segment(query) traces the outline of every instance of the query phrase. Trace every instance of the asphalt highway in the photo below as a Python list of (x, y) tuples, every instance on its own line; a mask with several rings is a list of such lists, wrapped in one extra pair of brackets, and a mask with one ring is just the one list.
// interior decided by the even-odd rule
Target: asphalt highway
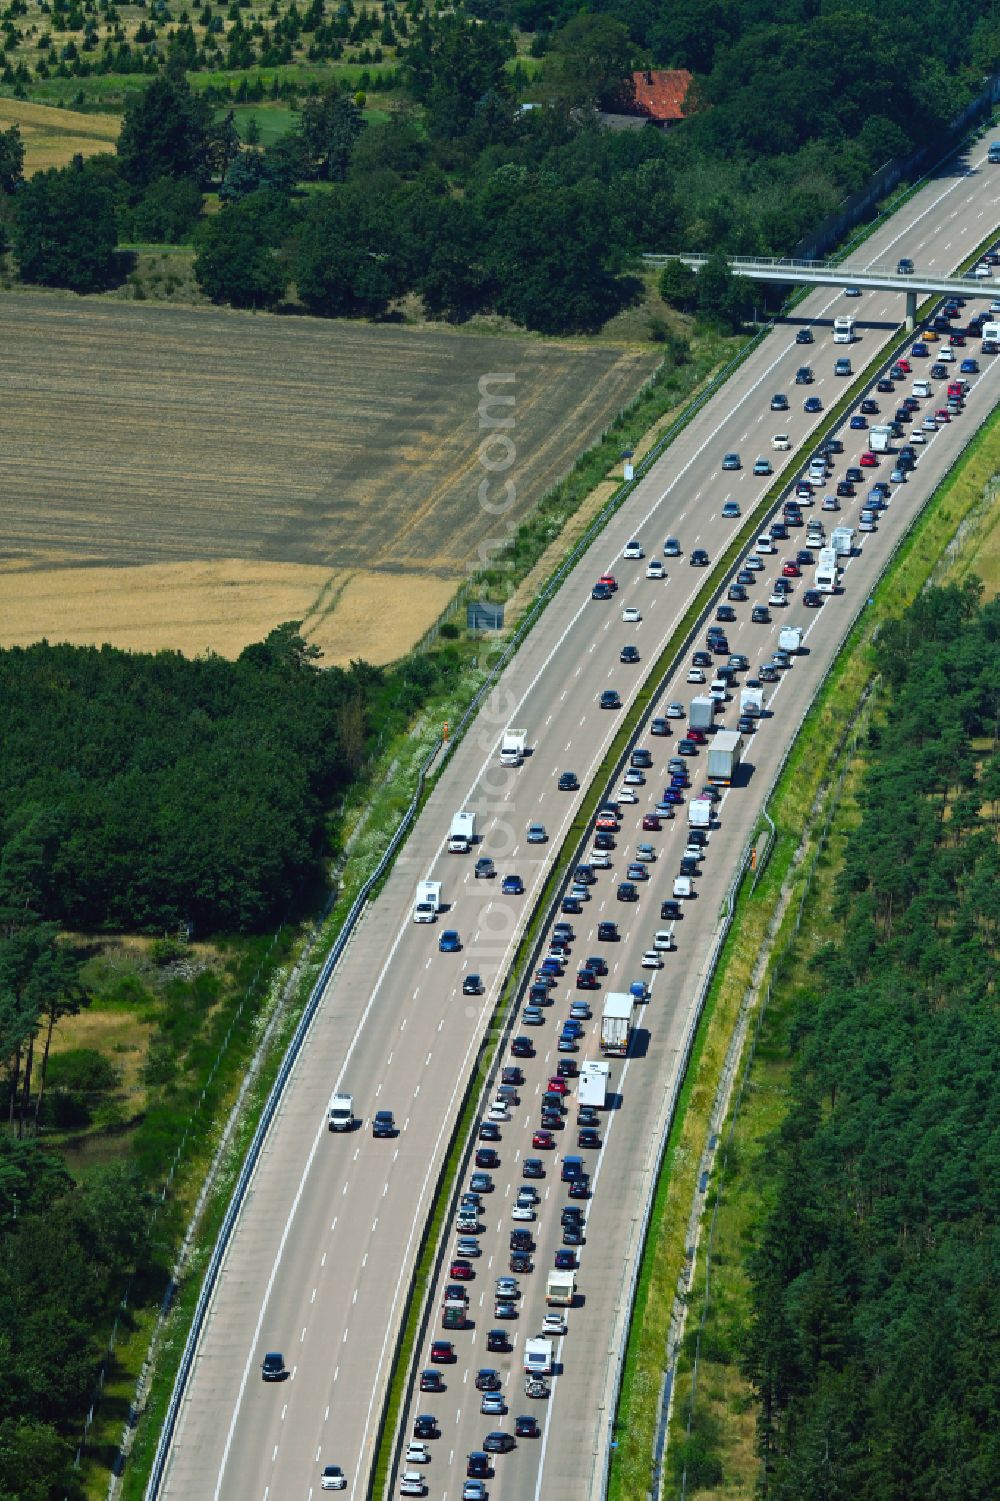
[[(601, 689), (617, 688), (626, 706), (704, 579), (687, 561), (696, 546), (716, 556), (742, 521), (721, 519), (722, 504), (733, 498), (746, 514), (772, 480), (749, 472), (758, 453), (792, 473), (810, 451), (802, 394), (818, 394), (829, 407), (844, 384), (834, 379), (830, 318), (849, 310), (862, 326), (849, 352), (858, 371), (902, 319), (902, 299), (878, 292), (850, 301), (818, 291), (797, 308), (795, 324), (774, 332), (671, 446), (567, 581), (448, 763), (390, 877), (334, 974), (265, 1148), (225, 1264), (180, 1414), (162, 1493), (174, 1497), (253, 1497), (284, 1501), (317, 1495), (323, 1465), (342, 1464), (351, 1497), (364, 1494), (410, 1274), (452, 1124), (525, 916), (580, 795), (556, 792), (558, 772), (571, 767), (585, 787), (618, 726), (619, 715), (596, 707)], [(578, 1497), (591, 1483), (614, 1326), (662, 1103), (733, 867), (785, 745), (876, 569), (906, 525), (916, 498), (947, 466), (995, 401), (996, 370), (985, 360), (963, 415), (928, 441), (916, 470), (846, 570), (843, 592), (812, 612), (801, 606), (802, 580), (770, 628), (749, 624), (751, 603), (765, 597), (759, 583), (728, 632), (731, 648), (758, 663), (773, 650), (780, 623), (805, 624), (809, 649), (768, 693), (770, 714), (751, 741), (743, 783), (728, 792), (673, 953), (654, 978), (632, 1058), (611, 1068), (622, 1100), (602, 1132), (581, 1262), (582, 1307), (571, 1309), (561, 1374), (543, 1411), (544, 1435), (499, 1458), (489, 1495)], [(505, 1137), (474, 1295), (475, 1329), (455, 1336), (461, 1354), (442, 1397), (417, 1399), (414, 1410), (437, 1412), (442, 1433), (426, 1471), (431, 1496), (461, 1497), (465, 1456), (489, 1430), (513, 1423), (481, 1417), (470, 1387), (476, 1367), (502, 1364), (484, 1350), (493, 1307), (477, 1298), (506, 1267), (507, 1200), (514, 1190), (535, 1117), (534, 1101), (572, 978), (571, 970), (539, 1035), (539, 1053)], [(862, 247), (865, 264), (905, 253), (929, 269), (950, 269), (998, 223), (998, 196), (979, 147), (970, 166), (934, 178)], [(683, 813), (651, 839), (660, 854), (638, 904), (624, 913), (612, 894), (643, 803), (625, 818), (613, 873), (604, 872), (577, 928), (574, 958), (597, 951), (589, 934), (602, 909), (620, 919), (623, 935), (602, 993), (636, 977), (682, 849)], [(513, 1413), (529, 1410), (516, 1382), (521, 1337), (541, 1322), (543, 1276), (557, 1244), (560, 1197), (550, 1170), (536, 1230), (538, 1271), (522, 1279), (524, 1311), (514, 1325), (518, 1343), (505, 1361)], [(641, 537), (648, 558), (660, 555), (665, 535), (678, 535), (685, 551), (660, 582), (620, 556), (630, 538)], [(410, 921), (416, 882), (440, 878), (448, 910), (433, 927)], [(469, 857), (445, 852), (450, 817), (459, 808), (475, 809), (481, 841)], [(352, 1092), (362, 1125), (351, 1136), (329, 1134), (324, 1117), (331, 1094)], [(508, 722), (526, 726), (532, 753), (517, 770), (498, 767), (497, 743)], [(282, 1350), (289, 1374), (283, 1384), (262, 1383), (258, 1365), (267, 1350)], [(658, 792), (672, 740), (649, 740), (655, 766), (640, 794)], [(374, 1140), (368, 1126), (375, 1109), (392, 1109), (400, 1130), (393, 1140)], [(621, 586), (611, 602), (591, 601), (590, 586), (609, 567)], [(515, 870), (525, 882), (524, 896), (502, 897), (499, 877)], [(480, 853), (496, 859), (497, 879), (476, 881), (472, 865)], [(461, 953), (437, 952), (443, 927), (461, 932)], [(470, 971), (482, 975), (484, 994), (463, 997), (461, 980)], [(665, 697), (688, 702), (687, 662)], [(543, 821), (550, 843), (527, 845), (527, 824)], [(794, 387), (794, 371), (806, 362), (816, 370), (812, 387)], [(744, 468), (723, 475), (722, 454), (739, 450)], [(811, 323), (817, 342), (799, 347), (792, 328)], [(639, 647), (638, 667), (618, 662), (625, 643)], [(774, 392), (787, 393), (791, 411), (768, 410)], [(771, 436), (789, 433), (791, 452), (771, 451)], [(825, 524), (857, 519), (847, 501)], [(622, 624), (623, 606), (639, 607), (641, 624)], [(833, 478), (858, 457), (844, 434), (847, 449)], [(578, 1057), (594, 1056), (593, 1022)], [(696, 789), (704, 781), (701, 756), (691, 772)], [(794, 531), (778, 557), (804, 544)]]

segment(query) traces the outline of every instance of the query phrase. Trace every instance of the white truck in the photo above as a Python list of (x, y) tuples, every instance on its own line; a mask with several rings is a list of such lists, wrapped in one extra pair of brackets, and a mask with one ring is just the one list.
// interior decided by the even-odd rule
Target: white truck
[(576, 1289), (576, 1282), (575, 1273), (571, 1270), (563, 1270), (553, 1269), (548, 1272), (546, 1284), (546, 1303), (550, 1306), (572, 1306)]
[(578, 1104), (596, 1107), (600, 1109), (605, 1108), (610, 1071), (609, 1063), (601, 1061), (586, 1061), (581, 1065), (578, 1084)]
[(746, 715), (759, 718), (763, 711), (763, 688), (749, 688), (743, 687), (740, 692), (739, 711), (741, 716)]
[(691, 700), (689, 715), (689, 727), (703, 731), (709, 731), (714, 727), (715, 701), (708, 695), (699, 695)]
[(992, 340), (995, 342), (1000, 342), (1000, 322), (994, 321), (988, 321), (983, 324), (981, 331), (981, 340)]
[(336, 1094), (332, 1097), (328, 1110), (328, 1129), (333, 1132), (348, 1131), (352, 1130), (355, 1123), (353, 1108), (353, 1097), (348, 1094)]
[(689, 827), (694, 828), (709, 829), (711, 825), (713, 808), (713, 803), (711, 799), (706, 797), (699, 797), (691, 800), (688, 806), (688, 819)]
[(708, 751), (707, 770), (708, 781), (716, 785), (730, 785), (740, 764), (743, 742), (737, 731), (719, 731)]
[(892, 451), (893, 431), (889, 425), (876, 424), (869, 427), (869, 447), (872, 452), (879, 453), (888, 453)]
[(524, 758), (527, 740), (527, 729), (508, 726), (501, 739), (499, 757), (501, 765), (517, 767), (522, 765)]
[(601, 1034), (601, 1048), (603, 1053), (616, 1056), (627, 1056), (631, 1030), (631, 1022), (634, 1002), (631, 994), (611, 992), (606, 997), (602, 1015)]
[(825, 547), (819, 550), (817, 566), (815, 572), (814, 587), (820, 592), (826, 594), (834, 594), (836, 590), (839, 572), (837, 554), (833, 547)]
[(448, 851), (453, 852), (467, 853), (471, 848), (475, 837), (475, 815), (471, 812), (463, 810), (455, 813), (452, 820), (448, 845)]
[(830, 541), (831, 545), (838, 557), (849, 557), (853, 554), (854, 538), (854, 531), (852, 527), (840, 525), (832, 530)]
[(523, 1365), (524, 1373), (536, 1376), (549, 1376), (552, 1371), (553, 1345), (551, 1340), (543, 1338), (527, 1338), (524, 1345)]
[(418, 923), (433, 923), (441, 908), (442, 882), (426, 880), (418, 883), (413, 911), (413, 922)]
[(834, 336), (834, 344), (849, 344), (853, 342), (854, 332), (854, 321), (851, 315), (840, 315), (835, 317), (833, 322)]
[(804, 633), (801, 627), (789, 627), (781, 628), (779, 635), (779, 648), (790, 653), (797, 653), (800, 649)]

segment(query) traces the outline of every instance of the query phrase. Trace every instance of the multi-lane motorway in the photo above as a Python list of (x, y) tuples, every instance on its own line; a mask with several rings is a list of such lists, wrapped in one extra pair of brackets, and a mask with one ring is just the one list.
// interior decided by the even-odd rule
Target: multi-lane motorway
[[(815, 344), (796, 345), (792, 326), (775, 332), (673, 444), (566, 582), (450, 761), (391, 875), (333, 977), (269, 1138), (230, 1249), (180, 1413), (163, 1488), (167, 1496), (290, 1498), (317, 1496), (323, 1465), (342, 1464), (351, 1496), (364, 1495), (410, 1272), (452, 1123), (522, 923), (580, 795), (556, 792), (557, 773), (571, 767), (585, 786), (615, 732), (620, 715), (597, 708), (601, 689), (617, 688), (626, 706), (703, 581), (687, 559), (698, 546), (715, 558), (743, 522), (721, 518), (723, 502), (735, 499), (745, 516), (771, 480), (750, 473), (758, 453), (797, 473), (814, 419), (802, 412), (802, 395), (817, 393), (828, 408), (840, 393), (828, 320), (851, 311), (862, 327), (850, 353), (857, 371), (900, 321), (899, 299), (876, 292), (855, 300), (818, 292), (801, 304), (795, 321), (813, 326)], [(553, 1396), (539, 1411), (543, 1435), (498, 1458), (489, 1495), (580, 1497), (591, 1483), (615, 1321), (671, 1072), (732, 870), (787, 741), (861, 598), (913, 509), (996, 401), (996, 373), (986, 361), (983, 377), (973, 376), (966, 411), (920, 450), (920, 463), (845, 571), (843, 592), (812, 612), (801, 607), (802, 582), (769, 627), (750, 624), (750, 609), (766, 588), (758, 583), (728, 629), (730, 647), (758, 663), (774, 649), (779, 624), (803, 623), (809, 649), (769, 692), (769, 712), (747, 753), (749, 776), (728, 793), (672, 953), (655, 977), (632, 1057), (612, 1069), (620, 1102), (603, 1127), (601, 1153), (586, 1153), (594, 1187), (578, 1278), (584, 1303), (571, 1311)], [(535, 1230), (537, 1270), (522, 1279), (523, 1305), (510, 1355), (486, 1356), (485, 1331), (493, 1325), (492, 1278), (507, 1270), (508, 1208), (537, 1117), (536, 1089), (554, 1068), (556, 1018), (566, 1012), (572, 968), (547, 1013), (519, 1106), (505, 1125), (477, 1277), (470, 1285), (475, 1328), (453, 1335), (459, 1355), (441, 1397), (416, 1399), (410, 1411), (434, 1411), (442, 1428), (424, 1472), (432, 1496), (461, 1497), (467, 1455), (491, 1428), (513, 1428), (512, 1420), (482, 1417), (472, 1384), (478, 1366), (503, 1368), (511, 1394), (510, 1415), (528, 1410), (519, 1383), (521, 1342), (541, 1324), (543, 1278), (560, 1237), (558, 1177), (550, 1169)], [(951, 270), (1000, 220), (995, 182), (978, 147), (971, 161), (931, 181), (864, 246), (864, 262), (906, 253), (930, 269)], [(613, 872), (604, 872), (576, 927), (575, 957), (600, 951), (590, 938), (602, 911), (620, 920), (621, 943), (599, 946), (614, 967), (604, 991), (637, 977), (682, 848), (683, 814), (654, 835), (659, 860), (635, 907), (616, 904), (613, 887), (638, 833), (642, 802), (626, 812)], [(454, 810), (475, 808), (483, 853), (524, 880), (524, 896), (502, 897), (499, 880), (474, 880), (474, 857), (448, 854), (444, 846)], [(623, 562), (623, 547), (636, 535), (655, 556), (672, 533), (685, 549), (662, 582), (645, 578), (645, 562)], [(440, 878), (449, 909), (434, 927), (410, 921), (416, 882)], [(346, 1138), (326, 1131), (327, 1102), (338, 1087), (352, 1093), (363, 1125)], [(498, 767), (496, 742), (510, 722), (526, 726), (533, 753), (517, 770)], [(654, 768), (640, 792), (648, 801), (660, 790), (673, 741), (650, 739)], [(290, 1375), (284, 1383), (263, 1384), (258, 1367), (265, 1350), (282, 1350)], [(388, 1107), (401, 1127), (395, 1139), (374, 1140), (367, 1122)], [(609, 568), (621, 584), (612, 602), (591, 601), (591, 584)], [(458, 955), (437, 952), (442, 927), (459, 929), (464, 947)], [(527, 845), (526, 828), (533, 819), (545, 823), (549, 845)], [(688, 702), (687, 661), (665, 697)], [(817, 377), (807, 391), (794, 385), (794, 370), (807, 362)], [(463, 975), (480, 973), (485, 993), (463, 997)], [(722, 455), (740, 451), (743, 469), (723, 475)], [(835, 480), (863, 446), (861, 433), (840, 460)], [(641, 651), (638, 667), (618, 661), (627, 641)], [(792, 452), (771, 452), (771, 436), (787, 431)], [(858, 501), (825, 519), (856, 523)], [(789, 413), (768, 410), (775, 392), (789, 395)], [(593, 1022), (578, 1057), (595, 1056)], [(640, 609), (641, 624), (623, 624), (625, 605)], [(779, 558), (803, 544), (794, 531)]]

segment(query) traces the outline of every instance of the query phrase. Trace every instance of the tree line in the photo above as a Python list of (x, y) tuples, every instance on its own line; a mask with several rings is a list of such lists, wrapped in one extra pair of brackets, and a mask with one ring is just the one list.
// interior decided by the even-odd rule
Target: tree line
[(743, 1362), (756, 1394), (763, 1493), (775, 1501), (885, 1501), (886, 1497), (953, 1496), (988, 1501), (1000, 1494), (1000, 1361), (1000, 1203), (1000, 1022), (996, 994), (1000, 941), (1000, 602), (980, 605), (976, 584), (930, 591), (879, 637), (879, 658), (891, 692), (886, 715), (872, 735), (859, 824), (848, 840), (834, 916), (843, 935), (818, 956), (813, 979), (795, 998), (788, 1030), (794, 1067), (791, 1110), (759, 1163), (764, 1218), (749, 1260), (753, 1312)]
[[(299, 306), (319, 316), (382, 316), (407, 293), (420, 297), (428, 316), (458, 321), (486, 311), (549, 334), (596, 329), (637, 294), (630, 265), (641, 250), (782, 254), (889, 157), (932, 143), (980, 84), (996, 53), (997, 23), (988, 0), (975, 0), (963, 10), (932, 0), (916, 51), (903, 0), (826, 12), (807, 0), (788, 0), (763, 16), (751, 0), (723, 5), (612, 4), (601, 15), (527, 0), (476, 0), (462, 9), (432, 12), (416, 5), (397, 42), (401, 95), (386, 121), (366, 125), (360, 99), (336, 84), (303, 103), (295, 130), (265, 147), (240, 135), (185, 79), (190, 60), (176, 44), (158, 76), (126, 106), (117, 158), (96, 158), (22, 180), (0, 149), (0, 215), (24, 279), (91, 290), (115, 277), (115, 240), (192, 240), (197, 247), (196, 276), (208, 297), (242, 307)], [(689, 118), (671, 130), (608, 131), (598, 111), (628, 109), (630, 70), (650, 63), (686, 67), (693, 72)], [(738, 323), (744, 299), (667, 285), (666, 291), (681, 307), (716, 302), (725, 322)], [(513, 73), (516, 28), (531, 31), (540, 74)], [(223, 211), (202, 220), (203, 193), (216, 187)]]

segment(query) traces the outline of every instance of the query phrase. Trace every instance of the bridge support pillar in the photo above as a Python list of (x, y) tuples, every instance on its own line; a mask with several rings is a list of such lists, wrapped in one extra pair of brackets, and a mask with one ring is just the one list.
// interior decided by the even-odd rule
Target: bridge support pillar
[(913, 332), (915, 325), (917, 302), (917, 295), (915, 291), (907, 291), (905, 295), (906, 297), (906, 312), (905, 321), (907, 331)]

